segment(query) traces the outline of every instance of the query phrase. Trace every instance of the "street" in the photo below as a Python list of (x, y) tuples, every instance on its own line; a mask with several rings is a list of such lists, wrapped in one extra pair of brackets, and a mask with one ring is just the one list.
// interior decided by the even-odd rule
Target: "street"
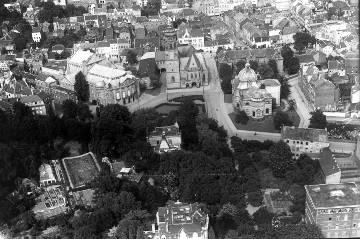
[(299, 127), (308, 127), (310, 123), (310, 119), (311, 117), (310, 112), (308, 108), (305, 103), (306, 102), (307, 102), (298, 85), (298, 77), (296, 77), (289, 80), (289, 84), (291, 85), (291, 93), (289, 98), (290, 100), (292, 99), (296, 101), (296, 105), (297, 105), (296, 111), (300, 117), (300, 122)]

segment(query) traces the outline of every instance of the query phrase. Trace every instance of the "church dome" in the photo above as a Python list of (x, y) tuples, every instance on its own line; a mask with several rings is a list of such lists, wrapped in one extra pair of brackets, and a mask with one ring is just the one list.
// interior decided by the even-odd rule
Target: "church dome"
[(244, 82), (255, 82), (257, 80), (257, 76), (254, 70), (250, 68), (250, 64), (248, 63), (246, 63), (245, 66), (245, 68), (240, 71), (238, 75), (239, 80)]
[(255, 91), (254, 93), (253, 91), (252, 98), (251, 96), (252, 100), (257, 101), (262, 101), (264, 98), (263, 94), (261, 92), (257, 91)]

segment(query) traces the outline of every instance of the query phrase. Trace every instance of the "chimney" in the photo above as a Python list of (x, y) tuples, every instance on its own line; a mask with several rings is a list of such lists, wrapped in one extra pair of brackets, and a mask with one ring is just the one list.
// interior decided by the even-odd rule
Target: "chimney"
[(152, 233), (155, 233), (155, 224), (152, 224)]

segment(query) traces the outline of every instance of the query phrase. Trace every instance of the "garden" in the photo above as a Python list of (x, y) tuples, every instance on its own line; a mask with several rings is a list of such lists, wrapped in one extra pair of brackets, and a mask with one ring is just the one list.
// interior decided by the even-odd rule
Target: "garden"
[(327, 130), (329, 137), (330, 138), (335, 139), (352, 140), (356, 140), (357, 135), (359, 135), (360, 131), (360, 127), (359, 125), (347, 124), (327, 123)]
[(83, 186), (88, 182), (94, 178), (98, 174), (100, 170), (98, 166), (95, 161), (96, 159), (94, 158), (92, 154), (88, 153), (80, 156), (68, 158), (64, 158), (63, 161), (65, 167), (66, 173), (68, 176), (71, 186), (71, 187), (75, 188)]

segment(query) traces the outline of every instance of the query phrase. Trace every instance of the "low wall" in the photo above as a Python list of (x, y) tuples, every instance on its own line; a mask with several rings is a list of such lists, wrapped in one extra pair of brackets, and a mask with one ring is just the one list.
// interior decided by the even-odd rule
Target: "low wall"
[(344, 112), (324, 112), (325, 117), (326, 116), (333, 117), (339, 117), (344, 118), (346, 117), (346, 113)]

